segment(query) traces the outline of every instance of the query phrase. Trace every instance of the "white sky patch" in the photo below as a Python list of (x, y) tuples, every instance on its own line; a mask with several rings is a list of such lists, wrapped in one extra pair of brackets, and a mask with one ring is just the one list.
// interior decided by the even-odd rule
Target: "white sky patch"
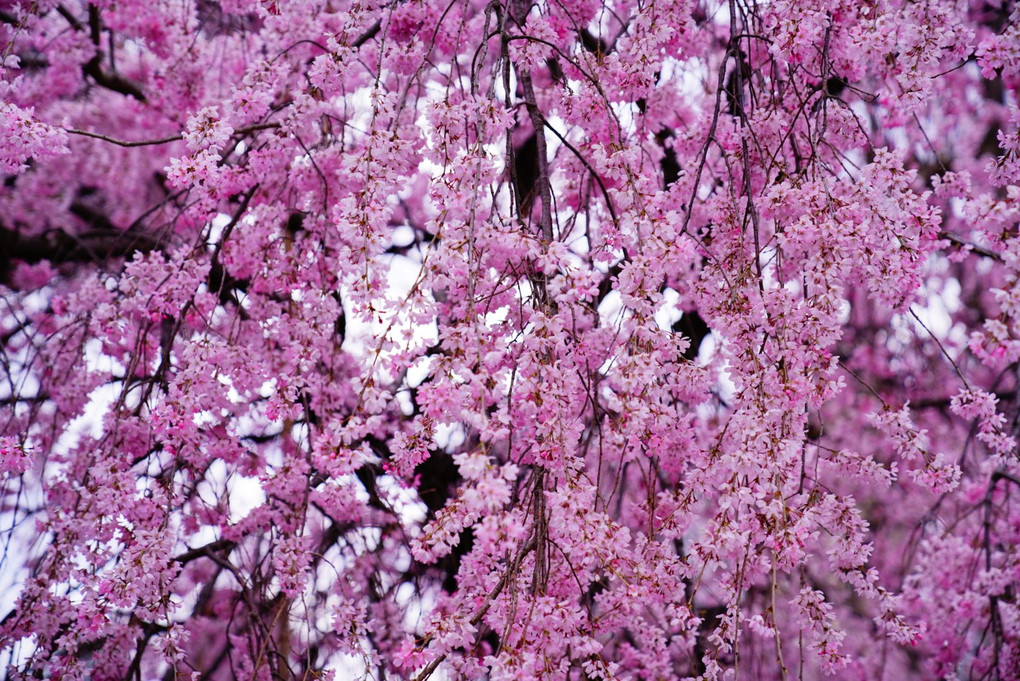
[(437, 446), (443, 450), (450, 451), (459, 446), (465, 441), (465, 436), (463, 424), (458, 423), (452, 423), (450, 424), (439, 424), (435, 427), (434, 436), (434, 440)]
[[(718, 369), (717, 387), (719, 398), (728, 404), (732, 404), (737, 389), (730, 376), (728, 361)], [(710, 332), (702, 341), (697, 361), (699, 366), (705, 366), (711, 364), (720, 348), (720, 339), (714, 332)]]
[(120, 394), (121, 388), (121, 382), (100, 385), (90, 393), (88, 402), (80, 415), (69, 423), (54, 446), (55, 451), (66, 451), (78, 445), (81, 437), (85, 436), (99, 439), (103, 433), (102, 423), (105, 416)]
[[(944, 340), (951, 337), (953, 329), (951, 315), (960, 308), (960, 297), (961, 289), (959, 283), (954, 279), (950, 279), (945, 282), (940, 291), (930, 291), (925, 297), (924, 303), (916, 303), (911, 308), (927, 329), (938, 338)], [(950, 339), (952, 340), (966, 342), (964, 337)], [(925, 329), (919, 329), (922, 333)]]
[(842, 299), (839, 304), (839, 315), (838, 320), (840, 325), (845, 325), (849, 322), (852, 309), (850, 302), (846, 299)]
[(679, 300), (679, 296), (678, 292), (671, 288), (667, 288), (663, 294), (663, 301), (660, 307), (655, 314), (654, 318), (657, 324), (661, 329), (668, 330), (681, 318), (682, 313), (678, 307)]
[(228, 475), (226, 465), (222, 460), (217, 459), (212, 461), (209, 465), (203, 477), (197, 482), (196, 490), (200, 499), (208, 506), (215, 509), (219, 504), (221, 493), (226, 490), (227, 476)]
[(598, 313), (604, 325), (609, 326), (613, 326), (617, 325), (623, 320), (625, 312), (620, 293), (617, 290), (613, 289), (604, 296), (598, 307)]
[(588, 240), (588, 236), (590, 227), (587, 214), (582, 213), (571, 216), (574, 220), (571, 231), (561, 235), (561, 239), (570, 248), (571, 252), (582, 256), (587, 255), (590, 251), (590, 245)]
[(423, 264), (407, 257), (394, 256), (388, 262), (389, 270), (385, 279), (387, 287), (383, 295), (373, 300), (374, 315), (371, 321), (360, 319), (357, 315), (347, 314), (344, 349), (355, 356), (374, 363), (376, 370), (393, 380), (388, 361), (394, 352), (376, 352), (385, 341), (393, 342), (399, 350), (414, 346), (425, 347), (438, 341), (438, 328), (434, 321), (424, 325), (410, 319), (418, 311), (419, 296), (428, 294), (413, 290), (420, 282)]
[(222, 236), (224, 230), (231, 220), (231, 216), (219, 212), (211, 221), (208, 230), (208, 236), (206, 242), (209, 247), (215, 247), (219, 242)]
[(258, 478), (249, 477), (234, 473), (225, 482), (230, 512), (229, 520), (231, 524), (237, 524), (245, 518), (255, 509), (265, 503), (266, 495)]
[(406, 487), (387, 475), (377, 477), (378, 486), (382, 496), (387, 500), (398, 516), (407, 527), (417, 527), (425, 522), (427, 515), (427, 506), (418, 497), (417, 491)]
[(509, 315), (509, 306), (504, 305), (497, 309), (496, 310), (485, 313), (484, 321), (485, 325), (491, 328), (500, 325), (508, 319)]
[[(961, 298), (962, 289), (957, 279), (950, 275), (947, 261), (940, 258), (929, 261), (927, 267), (928, 271), (918, 301), (913, 304), (910, 309), (918, 318), (907, 315), (908, 323), (922, 338), (930, 334), (949, 347), (965, 347), (968, 339), (966, 330), (962, 324), (954, 326), (951, 316), (963, 306)], [(986, 261), (982, 258), (978, 264)]]
[(428, 376), (432, 370), (433, 358), (422, 356), (413, 364), (408, 368), (405, 380), (410, 387), (415, 387), (421, 384)]
[(391, 234), (391, 240), (394, 245), (400, 247), (406, 247), (414, 243), (415, 237), (415, 232), (409, 225), (405, 224), (394, 228)]

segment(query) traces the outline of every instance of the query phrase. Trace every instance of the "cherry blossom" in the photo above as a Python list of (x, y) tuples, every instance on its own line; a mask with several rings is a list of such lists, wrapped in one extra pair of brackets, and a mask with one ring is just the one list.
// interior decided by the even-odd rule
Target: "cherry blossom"
[(1014, 0), (847, 3), (736, 0), (365, 2), (360, 0), (0, 2), (0, 668), (8, 679), (756, 679), (1015, 679), (1020, 677), (1020, 394), (1020, 8)]

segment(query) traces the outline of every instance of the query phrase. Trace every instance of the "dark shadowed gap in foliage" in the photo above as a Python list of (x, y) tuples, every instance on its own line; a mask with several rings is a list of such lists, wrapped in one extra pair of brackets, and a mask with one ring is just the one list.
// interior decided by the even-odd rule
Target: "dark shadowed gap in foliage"
[(535, 188), (539, 170), (537, 136), (532, 132), (520, 146), (513, 150), (512, 177), (519, 216), (525, 217), (529, 215), (535, 199)]
[(683, 352), (684, 359), (693, 360), (698, 357), (702, 342), (712, 331), (697, 311), (683, 312), (680, 319), (671, 326), (672, 331), (682, 335), (690, 340), (690, 346)]
[[(462, 480), (458, 469), (451, 454), (443, 451), (433, 450), (428, 458), (415, 468), (415, 474), (419, 482), (418, 493), (421, 500), (427, 506), (427, 516), (430, 520), (444, 507)], [(456, 577), (460, 567), (461, 560), (474, 546), (474, 532), (470, 527), (460, 532), (457, 543), (450, 552), (435, 564), (434, 568), (440, 572), (443, 589), (449, 593), (455, 592), (457, 588)]]

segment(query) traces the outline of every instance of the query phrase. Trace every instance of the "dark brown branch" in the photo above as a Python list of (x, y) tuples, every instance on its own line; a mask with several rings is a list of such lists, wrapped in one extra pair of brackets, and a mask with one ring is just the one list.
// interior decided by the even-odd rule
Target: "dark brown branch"
[(162, 240), (144, 232), (129, 230), (116, 230), (98, 220), (91, 220), (100, 227), (76, 235), (57, 229), (52, 229), (37, 235), (27, 236), (8, 228), (0, 227), (0, 250), (4, 255), (3, 260), (18, 260), (32, 264), (46, 260), (54, 264), (86, 262), (97, 262), (110, 258), (127, 256), (137, 251), (146, 252), (157, 249), (164, 245)]
[[(181, 141), (184, 137), (180, 134), (155, 139), (135, 141), (127, 141), (114, 138), (102, 134), (76, 129), (66, 129), (67, 133), (96, 139), (127, 148), (160, 145)], [(276, 129), (280, 128), (280, 123), (262, 123), (243, 127), (234, 131), (233, 135), (245, 135), (253, 132), (270, 129)]]
[(147, 101), (141, 86), (130, 79), (115, 73), (107, 73), (101, 69), (102, 52), (97, 51), (95, 56), (83, 66), (84, 74), (91, 77), (98, 85), (112, 91), (132, 97), (143, 103)]
[(217, 540), (205, 545), (185, 552), (175, 557), (173, 560), (179, 564), (184, 565), (192, 561), (202, 557), (211, 557), (215, 554), (232, 551), (236, 545), (234, 542), (222, 539)]
[(350, 46), (357, 49), (377, 35), (381, 27), (381, 21), (377, 20), (374, 24), (367, 29), (364, 33), (353, 41)]
[(1012, 483), (1020, 487), (1020, 479), (1001, 470), (998, 470), (992, 473), (990, 484), (992, 488), (1000, 480), (1004, 480)]
[(976, 254), (1001, 262), (1003, 261), (1002, 256), (992, 251), (968, 242), (961, 238), (948, 232), (943, 231), (939, 233), (939, 237), (946, 240), (959, 247)]
[(84, 27), (78, 19), (66, 8), (62, 5), (58, 5), (56, 9), (58, 13), (62, 16), (75, 31), (83, 31)]
[[(111, 73), (103, 70), (102, 63), (104, 54), (100, 48), (100, 42), (102, 27), (98, 7), (89, 4), (88, 30), (92, 41), (96, 48), (95, 54), (82, 67), (83, 74), (91, 78), (98, 85), (112, 91), (132, 97), (143, 103), (147, 100), (141, 85), (130, 79), (116, 73)], [(61, 5), (56, 10), (71, 26), (76, 31), (83, 31), (87, 28), (66, 8)]]
[(534, 131), (537, 150), (538, 176), (535, 181), (535, 185), (541, 204), (541, 213), (540, 226), (543, 239), (547, 243), (551, 242), (554, 236), (552, 222), (552, 201), (546, 140), (544, 129), (544, 118), (538, 106), (532, 80), (529, 72), (521, 70), (519, 74), (520, 80), (524, 93), (525, 100)]

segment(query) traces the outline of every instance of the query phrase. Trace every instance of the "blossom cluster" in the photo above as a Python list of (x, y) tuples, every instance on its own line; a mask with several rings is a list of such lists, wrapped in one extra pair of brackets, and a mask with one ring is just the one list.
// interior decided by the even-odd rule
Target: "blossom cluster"
[(0, 3), (0, 593), (0, 662), (9, 678), (384, 679), (736, 679), (1020, 678), (1020, 463), (1017, 444), (1020, 403), (1020, 10), (1016, 2), (783, 0), (556, 1), (168, 0)]

